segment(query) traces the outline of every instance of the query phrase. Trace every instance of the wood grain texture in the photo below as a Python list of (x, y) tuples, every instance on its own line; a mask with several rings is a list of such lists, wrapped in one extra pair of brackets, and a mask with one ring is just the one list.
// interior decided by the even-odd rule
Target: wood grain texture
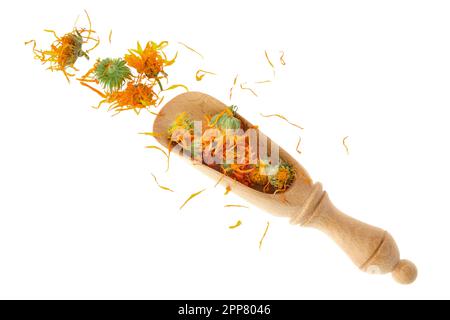
[[(248, 187), (227, 177), (223, 177), (221, 184), (228, 185), (233, 182), (233, 191), (251, 203), (277, 216), (290, 218), (292, 224), (315, 228), (325, 233), (343, 249), (357, 267), (366, 272), (376, 274), (383, 274), (392, 272), (394, 279), (403, 284), (413, 283), (417, 276), (417, 270), (412, 262), (405, 260), (400, 260), (400, 255), (396, 243), (390, 234), (380, 228), (374, 227), (352, 218), (338, 210), (331, 202), (327, 193), (323, 191), (320, 183), (313, 184), (311, 179), (305, 169), (290, 155), (280, 147), (279, 151), (280, 157), (294, 166), (297, 176), (293, 183), (285, 193), (267, 194)], [(156, 138), (162, 146), (168, 147), (167, 130), (179, 113), (185, 112), (194, 120), (202, 121), (205, 114), (212, 115), (222, 111), (227, 106), (211, 96), (197, 92), (189, 92), (177, 96), (164, 106), (155, 120), (153, 132), (159, 134)], [(217, 181), (221, 178), (222, 174), (205, 165), (195, 165), (199, 170)], [(246, 126), (253, 126), (247, 120), (237, 115)], [(266, 136), (263, 136), (267, 138), (269, 147), (275, 143)]]

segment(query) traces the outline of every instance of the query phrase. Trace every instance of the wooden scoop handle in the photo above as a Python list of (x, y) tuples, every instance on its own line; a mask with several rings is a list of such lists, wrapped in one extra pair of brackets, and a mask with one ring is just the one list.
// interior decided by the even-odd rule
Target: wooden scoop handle
[[(410, 283), (414, 281), (417, 275), (417, 270), (413, 263), (399, 258), (399, 251), (391, 235), (385, 231), (368, 225), (347, 216), (334, 207), (319, 183), (314, 184), (305, 169), (290, 155), (280, 147), (279, 154), (282, 159), (293, 165), (297, 176), (292, 185), (283, 193), (270, 194), (262, 192), (239, 183), (233, 184), (233, 191), (257, 206), (277, 216), (291, 218), (292, 223), (316, 228), (323, 231), (336, 241), (358, 267), (364, 271), (371, 273), (387, 273), (391, 272), (396, 280), (401, 283)], [(213, 115), (223, 111), (227, 106), (215, 98), (199, 92), (188, 92), (176, 97), (165, 105), (155, 120), (153, 132), (160, 134), (155, 137), (162, 145), (168, 147), (167, 130), (180, 113), (187, 112), (191, 118), (199, 121), (203, 120), (205, 115)], [(215, 180), (220, 180), (224, 184), (236, 182), (230, 177), (225, 176), (220, 172), (205, 165), (198, 165), (197, 168)], [(242, 117), (238, 115), (245, 127), (254, 128), (252, 124)], [(275, 143), (259, 131), (260, 137), (266, 137), (272, 147), (277, 147)]]
[(417, 277), (417, 268), (413, 263), (407, 260), (400, 260), (400, 256), (398, 248), (392, 236), (387, 232), (379, 228), (361, 222), (346, 215), (336, 208), (329, 199), (328, 194), (322, 190), (322, 186), (318, 183), (313, 186), (312, 192), (299, 214), (294, 216), (291, 221), (294, 224), (299, 224), (306, 227), (312, 227), (322, 231), (332, 238), (347, 254), (356, 266), (363, 271), (374, 274), (384, 274), (392, 272), (393, 279), (402, 284), (409, 284), (415, 281)]

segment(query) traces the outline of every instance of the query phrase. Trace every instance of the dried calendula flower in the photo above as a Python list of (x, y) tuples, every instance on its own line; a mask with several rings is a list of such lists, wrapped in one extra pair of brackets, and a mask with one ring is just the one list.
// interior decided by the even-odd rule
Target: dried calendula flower
[(211, 118), (210, 125), (211, 127), (215, 127), (223, 130), (232, 129), (236, 130), (240, 128), (241, 128), (241, 121), (237, 118), (235, 116), (237, 108), (237, 107), (233, 105), (233, 106), (227, 108), (223, 111), (215, 115)]
[(191, 134), (193, 133), (193, 127), (194, 129), (193, 121), (191, 120), (186, 112), (182, 112), (177, 116), (175, 120), (169, 127), (168, 131), (168, 135), (169, 139), (173, 139), (173, 135), (178, 129), (181, 133), (181, 131), (187, 132)]
[[(175, 143), (181, 147), (182, 147), (184, 151), (187, 151), (191, 159), (198, 159), (201, 155), (203, 151), (203, 145), (201, 139), (194, 139), (194, 123), (189, 117), (186, 112), (182, 112), (182, 113), (178, 115), (171, 125), (169, 127), (167, 131), (167, 136), (170, 142)], [(171, 147), (168, 148), (171, 149)]]
[(139, 41), (137, 44), (137, 48), (129, 50), (129, 54), (126, 54), (124, 58), (128, 65), (136, 70), (140, 74), (142, 74), (151, 79), (159, 79), (167, 76), (166, 71), (165, 73), (164, 68), (173, 64), (176, 59), (176, 55), (172, 60), (168, 60), (163, 50), (168, 44), (168, 42), (164, 41), (158, 44), (150, 40), (143, 49)]
[(105, 101), (110, 104), (109, 109), (117, 112), (121, 112), (127, 110), (134, 110), (137, 114), (142, 109), (146, 109), (151, 106), (155, 105), (158, 98), (157, 94), (153, 90), (152, 86), (142, 83), (135, 84), (130, 82), (128, 82), (124, 90), (111, 92), (106, 97)]
[(262, 168), (261, 163), (258, 163), (253, 171), (249, 173), (250, 180), (252, 183), (257, 185), (264, 186), (268, 183), (268, 176), (265, 171), (263, 167)]
[[(110, 105), (108, 110), (112, 110), (118, 113), (128, 110), (132, 110), (137, 114), (144, 109), (152, 113), (151, 108), (159, 106), (164, 98), (163, 92), (175, 89), (181, 87), (188, 90), (187, 86), (180, 84), (171, 85), (166, 88), (163, 87), (161, 80), (168, 80), (168, 76), (165, 71), (165, 67), (172, 65), (175, 61), (177, 55), (169, 61), (163, 49), (169, 44), (165, 41), (158, 44), (152, 41), (148, 41), (144, 49), (138, 41), (136, 49), (130, 49), (124, 58), (107, 58), (98, 60), (95, 64), (85, 75), (78, 79), (81, 85), (89, 88), (101, 96), (104, 99), (98, 104), (98, 108), (105, 103)], [(94, 86), (99, 83), (103, 88), (103, 91)]]
[(126, 81), (125, 89), (103, 92), (86, 83), (87, 79), (83, 78), (78, 80), (80, 80), (80, 84), (91, 89), (103, 98), (96, 108), (100, 108), (105, 103), (109, 104), (108, 110), (116, 111), (116, 114), (127, 110), (132, 110), (138, 115), (142, 109), (148, 110), (151, 106), (157, 106), (159, 97), (153, 89), (152, 85), (145, 83), (135, 83), (131, 81)]
[(295, 172), (293, 168), (290, 164), (284, 162), (279, 165), (277, 172), (269, 177), (269, 183), (277, 190), (285, 190), (290, 186), (293, 181), (295, 177)]
[[(251, 145), (251, 137), (244, 131), (251, 127), (237, 117), (235, 105), (224, 109), (211, 117), (206, 114), (205, 119), (206, 126), (202, 126), (201, 138), (196, 138), (193, 133), (192, 123), (186, 113), (180, 113), (169, 128), (167, 133), (170, 144), (169, 150), (175, 145), (181, 147), (183, 151), (187, 151), (199, 161), (222, 174), (216, 185), (226, 176), (258, 191), (266, 193), (277, 193), (284, 192), (291, 184), (295, 175), (294, 168), (281, 159), (281, 167), (272, 164), (271, 160), (259, 158), (258, 154)], [(236, 205), (228, 205), (225, 207), (232, 207)]]
[[(52, 34), (53, 34), (56, 40), (51, 45), (50, 49), (44, 50), (36, 49), (36, 41), (32, 40), (25, 42), (26, 45), (33, 43), (33, 50), (35, 59), (39, 60), (44, 64), (48, 64), (50, 65), (48, 69), (52, 71), (61, 71), (65, 76), (68, 81), (74, 74), (68, 72), (68, 69), (72, 69), (73, 71), (77, 71), (75, 64), (79, 57), (84, 57), (89, 59), (88, 53), (98, 46), (100, 41), (98, 38), (94, 38), (93, 34), (96, 32), (92, 30), (90, 17), (85, 10), (89, 25), (88, 29), (75, 27), (73, 31), (62, 36), (58, 36), (54, 30), (43, 30)], [(85, 51), (82, 46), (89, 43), (92, 42), (93, 46)]]
[(98, 61), (95, 68), (94, 73), (95, 77), (102, 86), (106, 90), (111, 92), (119, 90), (122, 88), (126, 81), (131, 79), (131, 70), (126, 64), (125, 60), (121, 58), (106, 58)]

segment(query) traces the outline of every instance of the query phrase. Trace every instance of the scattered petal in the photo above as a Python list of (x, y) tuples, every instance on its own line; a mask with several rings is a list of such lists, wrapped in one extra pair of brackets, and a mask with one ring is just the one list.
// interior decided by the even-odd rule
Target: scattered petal
[(271, 61), (268, 55), (267, 51), (265, 51), (265, 56), (268, 62), (272, 69), (274, 69), (274, 65)]
[(140, 134), (154, 137), (158, 137), (162, 135), (161, 134), (153, 132), (141, 132), (143, 133), (138, 133)]
[(246, 84), (247, 83), (242, 83), (241, 82), (240, 87), (242, 90), (247, 90), (251, 92), (255, 97), (259, 97), (258, 96), (254, 90), (245, 86)]
[(232, 99), (233, 91), (237, 83), (238, 77), (239, 76), (237, 73), (236, 75), (233, 82), (233, 86), (230, 88), (229, 97), (230, 101)]
[(280, 62), (283, 66), (286, 65), (284, 58), (285, 53), (283, 52), (285, 51), (280, 51), (281, 56), (280, 57)]
[(206, 74), (215, 75), (216, 75), (215, 73), (203, 70), (202, 71), (201, 69), (197, 71), (195, 77), (196, 77), (196, 81), (201, 81)]
[(270, 222), (267, 222), (267, 225), (263, 235), (259, 243), (259, 249), (261, 249), (263, 242), (267, 234), (270, 224)]
[(245, 208), (249, 209), (249, 207), (244, 205), (228, 204), (223, 207), (228, 208), (232, 208), (230, 207), (239, 208)]
[(197, 192), (190, 195), (189, 197), (182, 205), (179, 209), (181, 210), (187, 203), (195, 197), (197, 196), (206, 190), (207, 189), (202, 189), (204, 190), (201, 190)]
[(346, 150), (347, 155), (349, 155), (349, 149), (347, 144), (346, 141), (349, 137), (350, 136), (347, 136), (343, 138), (342, 143), (344, 146)]
[(172, 90), (177, 88), (181, 88), (180, 87), (184, 89), (188, 92), (189, 90), (187, 86), (182, 84), (175, 84), (177, 85), (173, 85), (161, 91), (167, 91)]
[(151, 149), (155, 149), (160, 151), (166, 156), (167, 160), (167, 166), (166, 171), (170, 170), (169, 169), (170, 161), (170, 157), (168, 153), (161, 148), (160, 147), (151, 145), (152, 146), (146, 146), (146, 148)]
[(178, 43), (186, 48), (191, 51), (195, 53), (201, 57), (203, 60), (204, 58), (204, 56), (197, 51), (191, 47), (181, 42), (178, 42)]
[(303, 130), (304, 128), (299, 125), (293, 123), (288, 120), (287, 118), (280, 114), (276, 114), (264, 115), (260, 113), (261, 116), (264, 117), (277, 117), (285, 121), (291, 125)]
[(160, 185), (158, 181), (157, 180), (156, 176), (152, 173), (152, 175), (156, 184), (158, 185), (158, 187), (162, 189), (167, 191), (174, 192), (173, 190), (167, 187)]
[(238, 78), (239, 75), (237, 73), (234, 79), (233, 86), (236, 86)]
[(296, 147), (296, 152), (300, 154), (302, 153), (299, 148), (300, 146), (300, 142), (301, 144), (302, 139), (300, 136)]
[(223, 173), (216, 183), (214, 187), (217, 187), (226, 175), (224, 174)]
[(240, 220), (238, 220), (235, 225), (231, 226), (229, 226), (229, 229), (233, 229), (237, 228), (242, 225), (242, 221)]

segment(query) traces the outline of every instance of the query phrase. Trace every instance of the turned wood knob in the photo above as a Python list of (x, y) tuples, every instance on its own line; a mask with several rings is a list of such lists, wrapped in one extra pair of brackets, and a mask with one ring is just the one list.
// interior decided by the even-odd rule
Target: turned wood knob
[(320, 184), (314, 184), (312, 191), (300, 213), (293, 217), (291, 222), (295, 224), (299, 224), (306, 227), (312, 227), (322, 231), (332, 238), (347, 254), (356, 266), (363, 271), (373, 274), (384, 274), (392, 272), (393, 279), (402, 284), (409, 284), (415, 281), (417, 277), (417, 268), (413, 263), (407, 260), (400, 260), (400, 253), (395, 241), (391, 235), (384, 230), (364, 223), (346, 215), (337, 209), (329, 199), (328, 194), (323, 191)]
[[(283, 149), (279, 148), (280, 158), (293, 165), (297, 177), (285, 192), (273, 194), (268, 194), (249, 187), (236, 181), (220, 172), (205, 165), (199, 165), (195, 167), (215, 180), (219, 180), (223, 185), (233, 183), (233, 191), (257, 206), (277, 216), (291, 218), (292, 223), (304, 226), (317, 228), (330, 236), (348, 255), (357, 267), (366, 272), (377, 274), (392, 273), (395, 280), (405, 284), (413, 282), (417, 276), (417, 270), (413, 263), (406, 260), (400, 260), (400, 253), (394, 240), (388, 232), (361, 222), (346, 215), (334, 207), (320, 183), (313, 184), (311, 179), (305, 169), (290, 155)], [(159, 133), (155, 138), (164, 146), (169, 147), (169, 141), (166, 134), (169, 127), (180, 113), (187, 112), (192, 120), (203, 121), (205, 115), (212, 115), (223, 111), (227, 106), (213, 97), (197, 92), (187, 92), (176, 97), (166, 104), (155, 119), (153, 132)], [(258, 130), (259, 138), (268, 142), (269, 150), (279, 146)], [(247, 128), (255, 127), (240, 115), (236, 115)]]
[(393, 277), (398, 283), (403, 284), (410, 284), (414, 282), (416, 280), (418, 272), (416, 266), (411, 261), (407, 260), (401, 260), (396, 266), (392, 272)]

